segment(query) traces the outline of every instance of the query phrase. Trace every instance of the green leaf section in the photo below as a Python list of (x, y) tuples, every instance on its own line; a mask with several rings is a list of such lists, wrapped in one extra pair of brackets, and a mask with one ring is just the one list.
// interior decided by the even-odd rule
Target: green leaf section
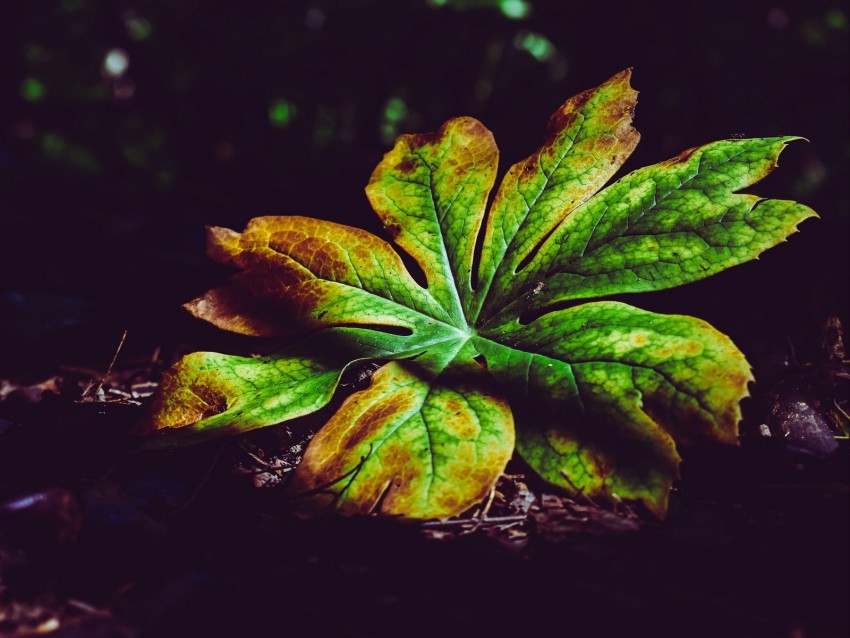
[[(750, 372), (745, 359), (728, 338), (698, 319), (649, 313), (621, 303), (597, 302), (556, 310), (561, 304), (623, 293), (656, 290), (691, 282), (752, 258), (786, 238), (812, 211), (803, 205), (738, 193), (769, 174), (790, 137), (715, 142), (630, 174), (597, 193), (631, 153), (639, 137), (631, 126), (636, 96), (626, 71), (566, 102), (550, 120), (543, 146), (510, 169), (496, 194), (485, 226), (486, 199), (493, 185), (498, 153), (490, 133), (471, 117), (451, 120), (435, 133), (402, 137), (374, 171), (366, 193), (391, 237), (424, 271), (428, 287), (418, 285), (390, 244), (362, 230), (304, 217), (263, 217), (251, 220), (244, 232), (209, 228), (209, 256), (238, 270), (228, 282), (186, 305), (193, 314), (226, 329), (250, 335), (311, 334), (282, 354), (256, 359), (206, 353), (190, 354), (166, 374), (148, 428), (164, 432), (152, 445), (187, 444), (225, 433), (242, 432), (314, 412), (328, 403), (346, 366), (363, 359), (384, 362), (369, 388), (350, 396), (311, 443), (290, 487), (305, 512), (330, 506), (347, 513), (380, 513), (416, 518), (442, 517), (460, 513), (492, 489), (514, 446), (513, 418), (517, 419), (516, 449), (544, 479), (571, 492), (594, 498), (636, 500), (661, 516), (680, 462), (677, 447), (706, 439), (734, 443)], [(477, 264), (476, 241), (485, 227)]]
[(366, 190), (369, 199), (395, 243), (416, 259), (426, 276), (429, 290), (448, 312), (454, 325), (465, 326), (464, 316), (472, 302), (472, 284), (471, 275), (476, 238), (484, 216), (487, 197), (495, 180), (498, 152), (491, 133), (476, 119), (466, 117), (449, 120), (437, 133), (401, 136), (394, 147), (383, 159), (374, 172)]
[(735, 192), (760, 180), (776, 168), (778, 155), (793, 137), (721, 141), (688, 151), (671, 160), (633, 172), (589, 200), (562, 222), (522, 273), (529, 286), (511, 304), (485, 308), (485, 312), (500, 314), (492, 323), (506, 322), (525, 311), (542, 308), (557, 302), (663, 289), (693, 282), (757, 257), (760, 253), (784, 240), (802, 220), (817, 216), (810, 208), (791, 201), (769, 200)]
[(347, 398), (338, 411), (313, 439), (288, 488), (296, 496), (302, 509), (309, 511), (321, 510), (331, 506), (346, 514), (379, 514), (430, 518), (441, 518), (459, 514), (484, 498), (503, 470), (514, 449), (513, 419), (507, 403), (495, 394), (482, 370), (473, 364), (435, 381), (429, 381), (404, 364), (391, 361), (375, 373), (370, 387)]
[(486, 358), (490, 372), (507, 388), (512, 388), (515, 405), (526, 406), (518, 411), (518, 450), (537, 472), (551, 482), (588, 496), (642, 500), (658, 513), (664, 511), (669, 486), (677, 476), (678, 458), (674, 444), (691, 444), (700, 438), (735, 443), (740, 412), (738, 403), (747, 393), (747, 384), (751, 379), (748, 363), (729, 338), (702, 321), (689, 317), (660, 315), (615, 302), (595, 302), (548, 314), (524, 326), (516, 322), (478, 340), (476, 344)]
[(204, 352), (187, 355), (165, 373), (144, 428), (158, 435), (147, 442), (147, 447), (173, 447), (202, 442), (222, 435), (240, 433), (279, 423), (312, 413), (327, 405), (336, 389), (343, 365), (317, 353), (310, 353), (299, 347), (288, 352), (269, 357), (251, 358)]
[(640, 137), (631, 124), (638, 94), (630, 86), (631, 71), (627, 69), (614, 76), (602, 85), (571, 98), (550, 118), (544, 143), (535, 153), (510, 168), (497, 193), (491, 210), (482, 249), (480, 282), (473, 319), (477, 317), (486, 297), (490, 308), (499, 307), (515, 296), (531, 275), (520, 267), (553, 229), (608, 181), (634, 150)]

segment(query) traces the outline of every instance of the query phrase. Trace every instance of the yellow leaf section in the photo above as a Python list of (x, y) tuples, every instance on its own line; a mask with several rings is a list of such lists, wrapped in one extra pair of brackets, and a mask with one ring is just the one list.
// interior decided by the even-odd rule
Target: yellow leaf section
[(472, 300), (471, 275), (476, 238), (483, 220), (488, 195), (494, 184), (498, 160), (498, 151), (491, 133), (478, 121), (468, 116), (447, 121), (436, 133), (401, 136), (376, 168), (366, 189), (369, 200), (395, 242), (418, 262), (425, 274), (429, 289), (452, 316), (456, 326), (462, 325), (464, 314)]
[(513, 419), (507, 402), (490, 390), (489, 380), (479, 366), (471, 363), (455, 378), (429, 382), (397, 361), (385, 365), (373, 375), (370, 387), (349, 397), (311, 442), (288, 488), (298, 496), (298, 507), (307, 514), (332, 507), (345, 514), (376, 513), (418, 519), (441, 518), (459, 514), (485, 497), (503, 471), (514, 449)]
[[(417, 284), (406, 270), (399, 256), (388, 243), (365, 231), (330, 222), (297, 216), (271, 216), (252, 219), (243, 233), (216, 227), (208, 227), (208, 253), (215, 261), (241, 269), (226, 285), (216, 288), (187, 304), (186, 308), (196, 316), (222, 328), (245, 334), (264, 336), (289, 332), (292, 324), (308, 328), (358, 324), (397, 326), (411, 329), (429, 317), (446, 322), (447, 314), (427, 291)], [(284, 315), (291, 324), (281, 320)]]

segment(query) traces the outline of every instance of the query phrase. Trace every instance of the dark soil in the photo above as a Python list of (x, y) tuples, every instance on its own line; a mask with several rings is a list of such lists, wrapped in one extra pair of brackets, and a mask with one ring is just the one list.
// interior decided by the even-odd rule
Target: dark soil
[[(416, 524), (375, 518), (302, 520), (292, 517), (282, 486), (317, 423), (301, 423), (170, 453), (136, 453), (132, 430), (164, 364), (157, 358), (120, 363), (111, 374), (65, 367), (55, 376), (30, 385), (6, 379), (0, 414), (0, 635), (107, 636), (246, 636), (305, 632), (317, 636), (544, 635), (544, 631), (586, 636), (839, 637), (850, 635), (848, 612), (848, 449), (844, 441), (828, 456), (802, 451), (746, 425), (740, 448), (705, 448), (688, 453), (666, 522), (659, 522), (629, 507), (608, 508), (545, 491), (517, 462), (509, 466), (486, 513), (483, 504), (459, 519)], [(755, 413), (774, 395), (757, 396), (747, 407)]]

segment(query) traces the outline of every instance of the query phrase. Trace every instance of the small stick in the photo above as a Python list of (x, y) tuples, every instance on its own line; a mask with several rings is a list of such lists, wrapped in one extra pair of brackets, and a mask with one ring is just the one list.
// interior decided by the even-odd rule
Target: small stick
[(240, 445), (239, 448), (240, 450), (255, 462), (265, 468), (270, 469), (277, 469), (274, 466), (259, 457), (246, 449)]
[(584, 494), (584, 488), (578, 488), (575, 483), (571, 480), (566, 471), (562, 470), (560, 472), (563, 477), (577, 493), (577, 496), (586, 500), (594, 507), (601, 507), (589, 496)]
[(422, 523), (422, 527), (432, 527), (455, 526), (482, 524), (493, 525), (525, 521), (528, 517), (524, 515), (512, 515), (508, 516), (494, 517), (481, 520), (480, 518), (454, 519), (446, 521), (426, 521)]
[(494, 484), (490, 491), (488, 499), (478, 519), (481, 520), (486, 519), (495, 497), (496, 491), (496, 487)]
[(833, 399), (833, 403), (835, 408), (843, 417), (849, 421), (850, 421), (850, 414), (843, 409), (841, 407), (836, 399)]
[(109, 612), (95, 607), (81, 600), (70, 598), (65, 602), (71, 607), (73, 607), (79, 610), (93, 615), (104, 616), (109, 615)]
[(480, 512), (471, 518), (476, 521), (468, 532), (471, 533), (477, 530), (481, 525), (485, 521), (489, 522), (487, 515), (491, 507), (495, 497), (496, 491), (495, 483), (491, 488), (488, 498), (484, 506)]
[[(98, 401), (98, 397), (103, 396), (103, 386), (105, 381), (111, 374), (120, 352), (122, 348), (128, 333), (128, 329), (125, 329), (110, 363), (105, 374), (99, 378), (99, 381), (94, 392), (94, 397), (93, 401)], [(83, 393), (84, 398), (91, 388), (91, 384)]]
[(109, 377), (111, 374), (114, 366), (128, 334), (128, 329), (125, 329), (111, 361), (107, 369), (104, 379)]

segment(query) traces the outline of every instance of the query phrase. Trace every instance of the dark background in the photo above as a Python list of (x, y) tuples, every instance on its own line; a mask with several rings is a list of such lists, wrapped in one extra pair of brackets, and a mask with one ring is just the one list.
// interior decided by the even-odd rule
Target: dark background
[[(127, 356), (165, 346), (251, 350), (250, 343), (229, 340), (186, 316), (179, 306), (225, 276), (204, 257), (204, 224), (241, 228), (250, 217), (268, 214), (310, 215), (381, 231), (362, 191), (372, 170), (398, 133), (434, 130), (449, 117), (465, 114), (479, 118), (496, 134), (504, 170), (539, 145), (548, 115), (569, 96), (596, 85), (624, 67), (634, 67), (633, 84), (641, 93), (635, 124), (643, 140), (624, 170), (664, 160), (691, 146), (733, 136), (802, 135), (811, 141), (793, 144), (782, 157), (781, 168), (751, 191), (767, 196), (797, 199), (817, 210), (822, 220), (805, 222), (801, 233), (756, 261), (699, 283), (630, 300), (643, 308), (702, 316), (738, 340), (745, 350), (758, 340), (792, 343), (806, 353), (828, 311), (848, 318), (848, 20), (848, 2), (537, 2), (485, 0), (246, 2), (185, 0), (118, 2), (90, 0), (13, 0), (2, 7), (0, 131), (0, 374), (38, 375), (60, 364), (106, 365), (124, 329), (128, 329)], [(114, 49), (123, 50), (130, 65), (120, 77), (109, 77), (103, 62)]]

